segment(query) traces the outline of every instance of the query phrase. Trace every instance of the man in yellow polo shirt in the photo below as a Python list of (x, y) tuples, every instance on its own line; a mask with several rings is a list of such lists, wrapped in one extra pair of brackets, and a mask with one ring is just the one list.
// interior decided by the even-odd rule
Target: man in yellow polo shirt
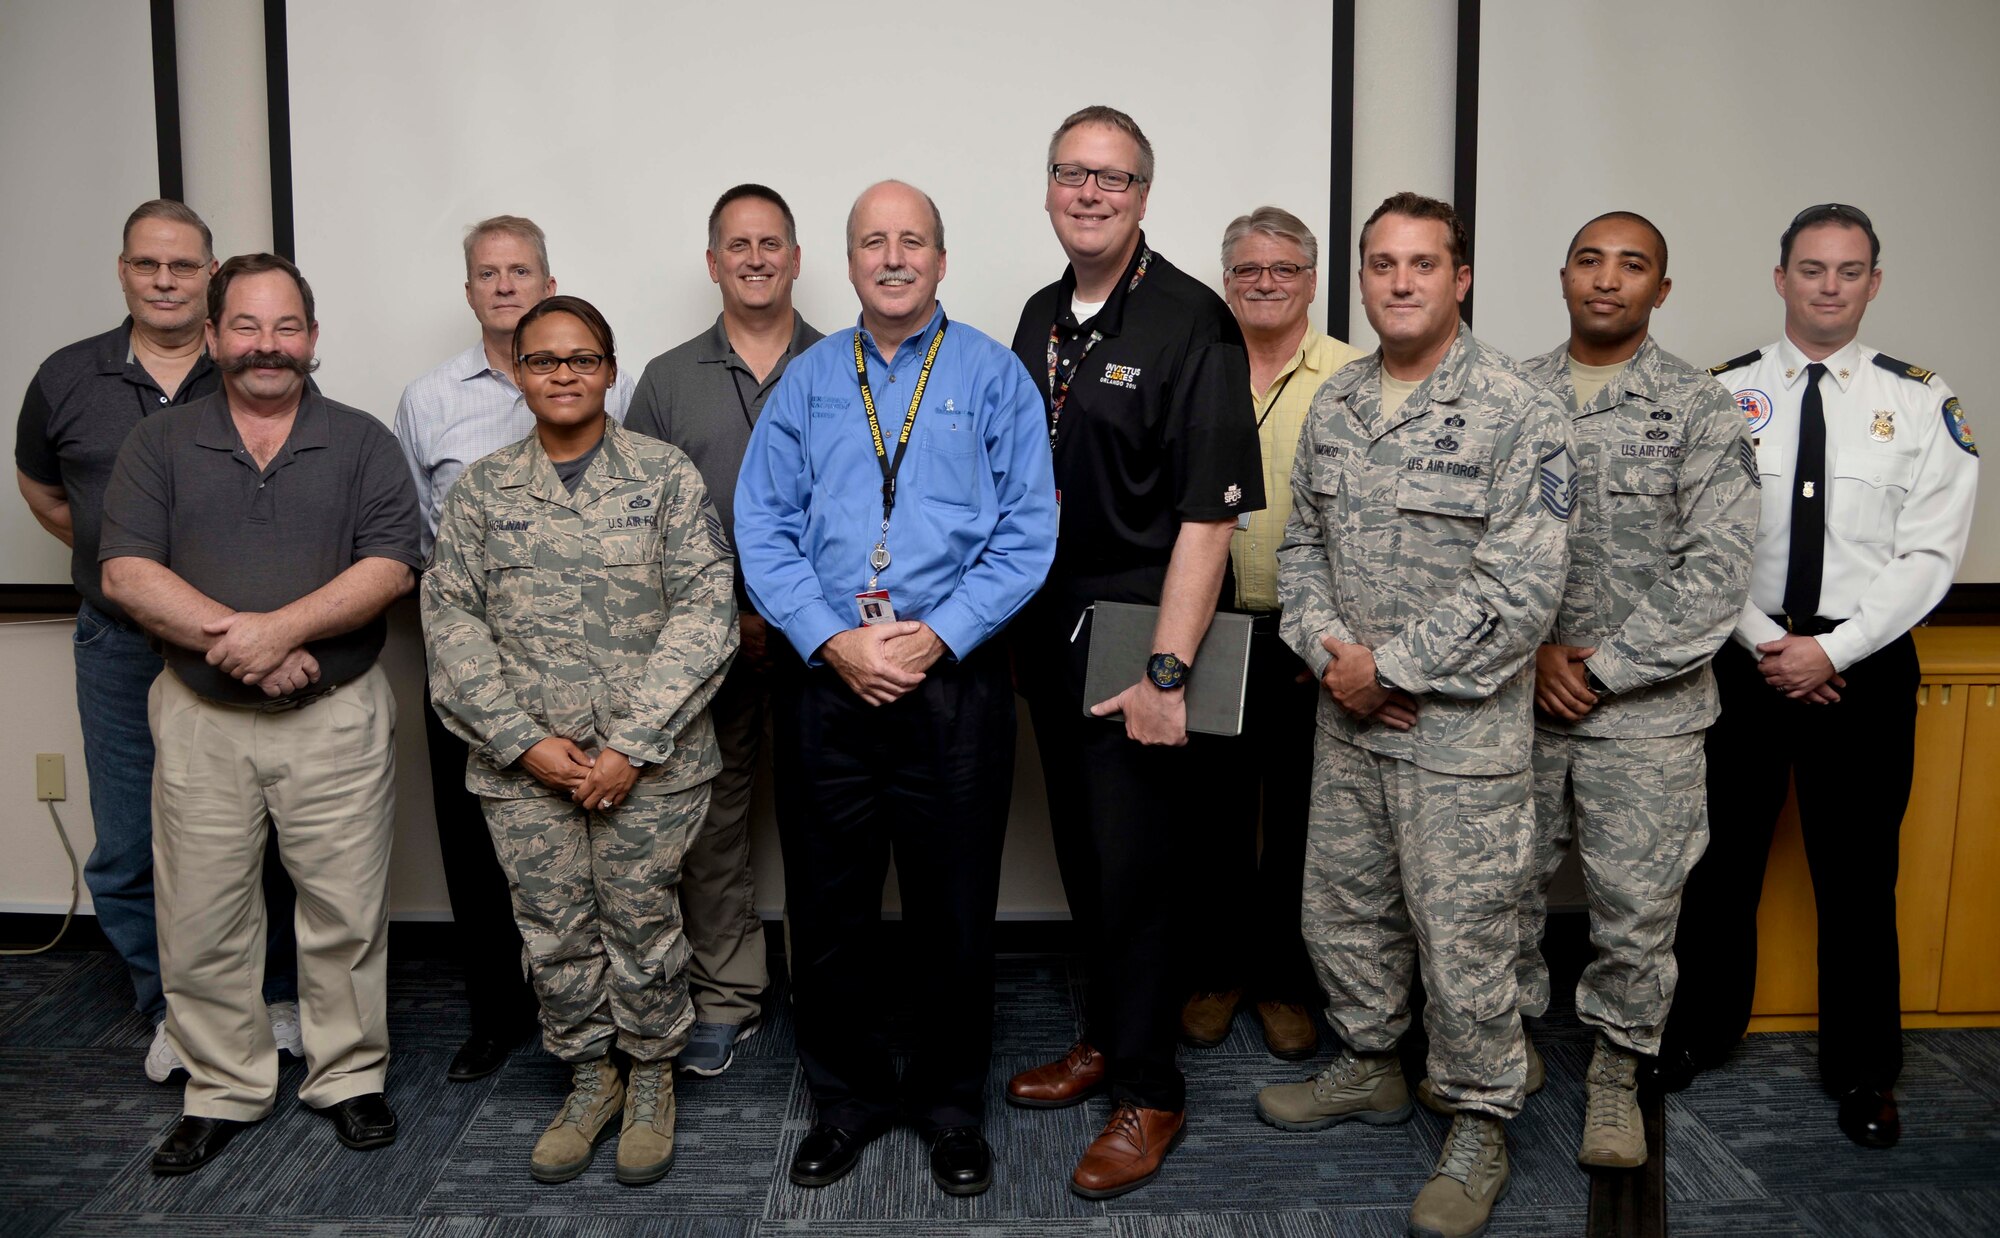
[[(1266, 1045), (1275, 1056), (1293, 1061), (1315, 1055), (1318, 1037), (1308, 1009), (1324, 1003), (1300, 934), (1300, 905), (1317, 693), (1312, 674), (1278, 635), (1277, 549), (1291, 510), (1290, 478), (1295, 447), (1315, 392), (1340, 367), (1364, 354), (1314, 328), (1307, 315), (1316, 293), (1317, 240), (1304, 223), (1286, 210), (1267, 205), (1230, 222), (1222, 241), (1225, 298), (1245, 337), (1264, 470), (1266, 507), (1243, 518), (1230, 546), (1235, 608), (1255, 616), (1244, 733), (1218, 784), (1217, 816), (1227, 839), (1213, 859), (1212, 922), (1198, 935), (1191, 979), (1199, 987), (1183, 1008), (1182, 1033), (1189, 1043), (1208, 1048), (1223, 1041), (1245, 991), (1254, 998)], [(1257, 827), (1261, 802), (1263, 830), (1260, 858)]]

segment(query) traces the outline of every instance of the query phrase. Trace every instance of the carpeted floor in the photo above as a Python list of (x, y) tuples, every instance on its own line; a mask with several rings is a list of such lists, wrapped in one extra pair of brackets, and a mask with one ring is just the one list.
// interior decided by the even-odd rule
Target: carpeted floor
[[(580, 1180), (552, 1188), (527, 1178), (526, 1153), (565, 1091), (565, 1069), (530, 1046), (490, 1079), (455, 1086), (442, 1075), (462, 1032), (454, 968), (436, 957), (403, 958), (393, 966), (391, 1101), (402, 1119), (399, 1142), (378, 1152), (352, 1153), (294, 1099), (304, 1066), (286, 1057), (277, 1111), (202, 1172), (179, 1180), (152, 1177), (146, 1158), (179, 1111), (180, 1088), (150, 1085), (140, 1067), (150, 1030), (125, 1009), (126, 982), (109, 952), (71, 951), (0, 962), (0, 1234), (399, 1236), (637, 1238), (641, 1235), (1115, 1235), (1124, 1238), (1401, 1235), (1409, 1201), (1435, 1159), (1445, 1122), (1422, 1110), (1407, 1125), (1288, 1135), (1260, 1125), (1250, 1107), (1255, 1088), (1311, 1070), (1268, 1057), (1247, 1011), (1224, 1046), (1182, 1053), (1190, 1084), (1190, 1135), (1153, 1186), (1102, 1205), (1075, 1198), (1065, 1184), (1074, 1158), (1108, 1113), (1104, 1101), (1054, 1113), (1013, 1110), (999, 1100), (1007, 1075), (1064, 1049), (1077, 1033), (1077, 983), (1059, 954), (1003, 958), (988, 1133), (999, 1160), (994, 1189), (978, 1199), (951, 1200), (932, 1188), (920, 1140), (900, 1129), (873, 1145), (850, 1178), (817, 1192), (791, 1186), (783, 1169), (811, 1119), (782, 993), (726, 1075), (680, 1082), (677, 1163), (663, 1183), (633, 1190), (613, 1182), (611, 1145)], [(1815, 1081), (1812, 1036), (1755, 1037), (1726, 1068), (1667, 1100), (1669, 1228), (1676, 1235), (2000, 1235), (2000, 1031), (1938, 1031), (1908, 1034), (1903, 1144), (1890, 1152), (1865, 1152), (1842, 1139)], [(1549, 1085), (1510, 1128), (1514, 1177), (1489, 1233), (1495, 1236), (1583, 1234), (1590, 1179), (1573, 1162), (1590, 1039), (1566, 1012), (1535, 1029), (1549, 1065)]]

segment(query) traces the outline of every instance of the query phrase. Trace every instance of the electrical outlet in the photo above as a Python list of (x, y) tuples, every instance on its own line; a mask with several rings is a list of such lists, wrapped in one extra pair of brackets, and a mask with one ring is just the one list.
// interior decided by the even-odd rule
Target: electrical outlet
[(59, 753), (42, 753), (36, 755), (36, 798), (41, 801), (61, 801), (66, 799), (65, 757)]

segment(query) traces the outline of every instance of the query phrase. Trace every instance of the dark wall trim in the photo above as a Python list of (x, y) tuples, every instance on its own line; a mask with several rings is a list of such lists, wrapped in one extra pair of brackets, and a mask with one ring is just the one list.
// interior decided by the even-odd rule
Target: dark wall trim
[(75, 615), (80, 607), (81, 596), (70, 583), (56, 584), (0, 584), (0, 613), (50, 615)]
[(264, 0), (265, 56), (274, 252), (288, 259), (296, 258), (289, 95), (287, 0)]
[[(1481, 0), (1458, 0), (1456, 97), (1454, 149), (1454, 207), (1460, 217), (1465, 233), (1477, 251), (1476, 228)], [(1462, 317), (1468, 325), (1472, 324), (1477, 281), (1477, 275), (1462, 305)]]
[(178, 82), (176, 29), (174, 0), (150, 0), (157, 158), (161, 199), (184, 201), (184, 179)]
[(1334, 0), (1331, 69), (1331, 175), (1326, 233), (1322, 246), (1327, 278), (1322, 290), (1326, 312), (1328, 334), (1343, 341), (1351, 339), (1350, 302), (1355, 257), (1351, 241), (1353, 218), (1355, 0)]

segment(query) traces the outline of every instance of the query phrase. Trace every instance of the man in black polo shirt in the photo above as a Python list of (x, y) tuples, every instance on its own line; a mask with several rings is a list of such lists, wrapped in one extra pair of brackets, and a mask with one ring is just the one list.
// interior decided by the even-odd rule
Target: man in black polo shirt
[(153, 780), (158, 926), (169, 1040), (189, 1069), (183, 1116), (151, 1160), (156, 1174), (197, 1170), (243, 1126), (269, 1114), (276, 1095), (277, 1053), (257, 1000), (265, 910), (257, 881), (268, 825), (275, 822), (285, 865), (297, 885), (302, 1027), (308, 1070), (299, 1098), (333, 1120), (339, 1140), (360, 1149), (392, 1142), (397, 1123), (382, 1095), (386, 1066), (387, 876), (393, 825), (395, 702), (376, 659), (385, 638), (384, 608), (411, 587), (420, 559), (417, 496), (394, 439), (380, 422), (307, 389), (317, 331), (310, 288), (288, 260), (266, 254), (231, 258), (210, 283), (206, 342), (222, 375), (222, 392), (142, 421), (121, 450), (105, 498), (100, 557), (106, 594), (161, 642), (168, 668), (152, 686), (148, 711), (157, 755)]
[[(1192, 763), (1174, 749), (1189, 743), (1182, 685), (1225, 585), (1230, 537), (1240, 516), (1264, 505), (1261, 457), (1248, 391), (1250, 373), (1237, 325), (1221, 298), (1150, 250), (1140, 229), (1153, 174), (1152, 148), (1132, 118), (1110, 107), (1089, 107), (1065, 119), (1051, 141), (1045, 206), (1070, 264), (1063, 277), (1028, 300), (1012, 346), (1044, 388), (1060, 508), (1060, 541), (1047, 584), (1012, 628), (1019, 680), (1032, 712), (1064, 887), (1092, 977), (1085, 1035), (1063, 1059), (1019, 1074), (1009, 1085), (1011, 1103), (1043, 1109), (1073, 1105), (1109, 1086), (1114, 1114), (1075, 1168), (1071, 1188), (1088, 1199), (1116, 1196), (1150, 1181), (1184, 1128), (1184, 1083), (1174, 1058), (1184, 986), (1174, 919), (1184, 905), (1193, 852), (1185, 835)], [(1133, 685), (1108, 702), (1082, 700), (1088, 628), (1074, 640), (1087, 608), (1099, 600), (1157, 604), (1161, 610), (1150, 664), (1131, 667)]]
[[(77, 695), (95, 840), (84, 874), (100, 929), (125, 962), (134, 987), (135, 1009), (156, 1028), (144, 1065), (149, 1077), (162, 1084), (181, 1066), (166, 1038), (155, 921), (150, 786), (154, 750), (146, 721), (147, 691), (163, 667), (147, 636), (102, 592), (98, 555), (104, 493), (120, 448), (133, 427), (150, 413), (210, 395), (219, 381), (203, 340), (207, 288), (216, 268), (209, 227), (184, 203), (157, 198), (137, 206), (125, 223), (117, 275), (129, 310), (125, 321), (109, 332), (69, 345), (48, 357), (29, 384), (19, 417), (15, 450), (18, 486), (39, 524), (72, 549), (71, 578), (81, 597), (73, 646)], [(266, 897), (273, 911), (264, 992), (278, 1046), (300, 1056), (290, 885), (273, 857), (266, 871)]]

